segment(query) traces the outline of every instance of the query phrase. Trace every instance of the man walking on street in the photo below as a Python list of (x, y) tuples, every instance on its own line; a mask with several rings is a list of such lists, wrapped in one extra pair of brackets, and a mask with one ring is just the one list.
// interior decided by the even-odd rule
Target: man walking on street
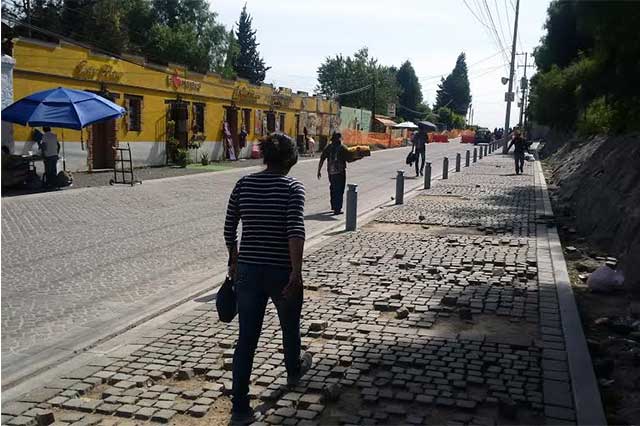
[(317, 177), (321, 180), (321, 169), (326, 159), (327, 161), (327, 172), (329, 177), (330, 187), (330, 198), (331, 208), (334, 215), (342, 214), (342, 209), (344, 193), (346, 181), (346, 161), (348, 154), (348, 150), (346, 146), (342, 144), (340, 132), (334, 132), (331, 138), (331, 143), (323, 150), (318, 167)]
[(511, 145), (515, 147), (514, 151), (514, 155), (516, 174), (522, 174), (525, 160), (525, 151), (527, 151), (527, 146), (524, 138), (522, 138), (519, 130), (516, 130), (512, 139), (508, 147), (506, 152), (510, 151)]
[(52, 132), (50, 127), (43, 127), (44, 133), (40, 145), (43, 154), (46, 179), (46, 187), (49, 188), (57, 187), (57, 164), (60, 147), (56, 134)]
[[(426, 157), (426, 147), (428, 136), (426, 130), (424, 126), (419, 126), (418, 131), (413, 135), (412, 140), (412, 150), (415, 154), (415, 163), (416, 177), (423, 175), (425, 165)], [(421, 160), (421, 165), (419, 166), (420, 158)]]

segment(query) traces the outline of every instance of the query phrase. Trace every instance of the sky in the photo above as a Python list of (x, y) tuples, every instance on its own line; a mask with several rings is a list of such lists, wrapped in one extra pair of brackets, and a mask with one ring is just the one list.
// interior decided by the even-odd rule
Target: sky
[[(270, 69), (265, 81), (275, 85), (315, 93), (317, 69), (326, 58), (339, 54), (351, 55), (362, 47), (367, 46), (371, 56), (376, 57), (382, 64), (399, 66), (406, 60), (410, 60), (420, 80), (425, 101), (432, 107), (440, 77), (451, 71), (459, 54), (465, 52), (469, 69), (474, 123), (491, 128), (504, 126), (506, 104), (503, 97), (508, 87), (500, 82), (501, 77), (507, 77), (512, 41), (515, 0), (397, 0), (391, 1), (367, 0), (246, 0), (247, 10), (252, 15), (260, 52)], [(544, 32), (543, 26), (550, 0), (521, 0), (517, 52), (533, 52)], [(218, 13), (218, 18), (228, 29), (236, 23), (245, 0), (210, 0), (212, 10)], [(518, 122), (518, 108), (512, 103), (511, 123)], [(513, 88), (518, 88), (524, 68), (519, 67)], [(501, 47), (492, 29), (491, 18), (502, 43)], [(515, 57), (518, 64), (524, 65), (524, 55)], [(535, 72), (535, 68), (526, 68), (529, 77)]]

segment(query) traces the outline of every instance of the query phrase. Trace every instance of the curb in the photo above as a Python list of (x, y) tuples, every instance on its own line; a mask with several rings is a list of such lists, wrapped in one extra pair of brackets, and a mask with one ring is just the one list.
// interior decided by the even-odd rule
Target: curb
[[(561, 321), (560, 321), (565, 343), (565, 351), (569, 369), (569, 372), (577, 425), (603, 425), (607, 424), (597, 380), (593, 369), (593, 365), (587, 345), (580, 317), (572, 289), (560, 240), (555, 226), (546, 228), (546, 233), (549, 253), (556, 290)], [(546, 217), (553, 217), (553, 211), (548, 193), (546, 181), (539, 160), (535, 164), (537, 182), (540, 188), (544, 206), (543, 210)]]

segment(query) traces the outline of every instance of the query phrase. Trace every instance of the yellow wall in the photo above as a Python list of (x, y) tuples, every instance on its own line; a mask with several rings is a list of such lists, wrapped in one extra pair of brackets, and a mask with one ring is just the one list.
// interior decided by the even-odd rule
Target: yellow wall
[[(189, 72), (178, 66), (163, 67), (156, 65), (142, 66), (142, 58), (131, 58), (134, 63), (91, 52), (87, 49), (66, 43), (54, 44), (17, 38), (14, 47), (14, 57), (16, 61), (14, 76), (14, 99), (19, 99), (32, 93), (61, 86), (71, 88), (98, 91), (104, 89), (121, 96), (114, 102), (124, 106), (124, 94), (143, 96), (143, 123), (141, 132), (127, 131), (124, 119), (117, 124), (118, 132), (117, 137), (120, 142), (165, 142), (166, 100), (176, 100), (179, 95), (183, 101), (205, 103), (205, 140), (210, 141), (222, 141), (222, 123), (224, 115), (224, 106), (232, 105), (234, 90), (240, 87), (253, 91), (259, 98), (252, 103), (235, 102), (237, 108), (251, 108), (251, 118), (248, 141), (255, 140), (255, 109), (270, 110), (275, 89), (267, 85), (255, 86), (241, 80), (226, 80), (215, 74), (203, 75)], [(302, 110), (303, 96), (292, 94), (290, 104), (286, 107), (272, 107), (276, 113), (285, 112), (285, 132), (293, 136), (297, 134), (295, 114), (301, 111), (338, 113), (338, 105), (327, 100), (316, 101), (314, 97), (307, 97)], [(183, 81), (187, 79), (200, 85), (199, 91), (181, 87), (176, 89), (168, 78), (177, 73)], [(31, 129), (16, 125), (14, 138), (18, 141), (30, 140)], [(79, 131), (64, 130), (65, 141), (80, 141)], [(109, 66), (109, 73), (99, 75), (87, 71), (87, 67), (97, 70)], [(79, 66), (83, 61), (87, 61), (81, 71)]]

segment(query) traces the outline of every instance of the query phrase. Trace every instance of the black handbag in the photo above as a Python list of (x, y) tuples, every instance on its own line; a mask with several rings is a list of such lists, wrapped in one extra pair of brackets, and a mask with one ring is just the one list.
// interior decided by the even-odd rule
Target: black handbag
[(413, 151), (409, 153), (406, 158), (406, 164), (410, 166), (416, 161), (416, 155)]
[(232, 322), (237, 313), (237, 304), (236, 295), (233, 286), (233, 279), (228, 276), (218, 291), (216, 298), (216, 307), (220, 321), (227, 323)]

